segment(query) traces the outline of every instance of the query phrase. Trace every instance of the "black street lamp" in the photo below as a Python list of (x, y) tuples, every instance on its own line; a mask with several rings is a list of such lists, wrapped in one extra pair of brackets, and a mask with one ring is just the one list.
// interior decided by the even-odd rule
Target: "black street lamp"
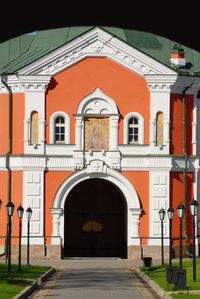
[(159, 215), (161, 222), (161, 254), (162, 266), (164, 263), (164, 251), (163, 236), (163, 222), (165, 217), (165, 213), (166, 213), (164, 209), (162, 207), (159, 211)]
[(2, 206), (2, 200), (0, 198), (0, 210)]
[(179, 266), (181, 270), (182, 268), (182, 220), (185, 214), (185, 207), (181, 202), (177, 207), (177, 211), (180, 222), (180, 239), (179, 254), (179, 262), (180, 260)]
[(13, 214), (15, 206), (14, 205), (12, 202), (8, 202), (6, 206), (7, 210), (8, 220), (8, 272), (11, 272), (11, 227), (12, 223), (11, 222), (11, 218)]
[(22, 270), (21, 269), (21, 239), (22, 223), (22, 219), (24, 211), (23, 207), (20, 205), (17, 210), (19, 221), (19, 251), (18, 266), (18, 271)]
[(174, 214), (174, 209), (172, 208), (168, 208), (167, 212), (169, 221), (169, 264), (170, 268), (172, 264), (172, 221)]
[(196, 281), (196, 261), (195, 244), (195, 216), (197, 215), (198, 207), (199, 205), (197, 201), (193, 199), (190, 203), (189, 205), (190, 209), (190, 211), (192, 218), (192, 229), (193, 245), (193, 251), (192, 249), (193, 253), (193, 281)]
[(30, 265), (29, 260), (30, 250), (29, 246), (30, 248), (30, 221), (32, 214), (32, 209), (30, 207), (26, 210), (27, 224), (27, 265)]

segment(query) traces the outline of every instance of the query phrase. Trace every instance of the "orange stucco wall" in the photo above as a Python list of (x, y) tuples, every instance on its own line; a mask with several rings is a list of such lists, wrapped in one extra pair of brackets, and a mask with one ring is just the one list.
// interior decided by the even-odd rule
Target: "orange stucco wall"
[[(14, 212), (12, 218), (12, 241), (13, 245), (18, 243), (18, 238), (16, 238), (18, 235), (19, 219), (18, 221), (17, 209), (22, 202), (23, 196), (23, 175), (22, 171), (12, 171), (11, 176), (11, 200), (15, 206)], [(4, 244), (6, 232), (7, 216), (6, 206), (8, 198), (7, 195), (7, 173), (8, 172), (4, 171), (0, 173), (0, 197), (2, 201), (2, 208), (0, 212), (1, 225), (0, 226), (0, 236), (2, 237), (0, 240), (1, 244)]]
[(13, 97), (13, 121), (12, 132), (13, 138), (12, 149), (12, 153), (15, 154), (19, 154), (23, 153), (24, 149), (24, 145), (23, 141), (24, 137), (24, 115), (25, 111), (24, 104), (24, 94), (14, 94)]
[[(182, 146), (182, 110), (183, 106), (182, 101), (182, 95), (180, 94), (172, 94), (171, 97), (170, 106), (170, 110), (171, 128), (170, 133), (171, 137), (170, 138), (171, 142), (170, 147), (170, 153), (173, 154), (181, 154), (183, 153)], [(191, 95), (186, 95), (186, 109), (185, 113), (186, 129), (185, 137), (186, 143), (186, 152), (188, 155), (192, 154), (192, 125), (193, 117), (192, 119), (193, 101), (193, 96)]]
[[(170, 197), (171, 205), (174, 209), (174, 215), (172, 227), (172, 233), (173, 237), (178, 239), (180, 234), (179, 229), (179, 219), (177, 213), (177, 209), (176, 209), (179, 204), (182, 203), (184, 204), (184, 198), (183, 177), (183, 173), (179, 172), (171, 172), (170, 175)], [(189, 202), (192, 200), (193, 196), (193, 180), (192, 173), (187, 173), (186, 176), (186, 200), (187, 198), (186, 207), (186, 212), (187, 232), (188, 236), (191, 236), (191, 218), (189, 208)], [(179, 240), (175, 240), (173, 244), (179, 244)], [(183, 227), (184, 225), (184, 220), (183, 222)], [(183, 235), (184, 237), (184, 232)]]
[[(6, 206), (7, 200), (7, 171), (1, 171), (0, 174), (0, 198), (2, 201), (2, 207), (0, 211), (0, 237), (5, 236), (6, 232), (7, 214), (5, 204)], [(4, 243), (4, 239), (1, 238), (0, 240), (1, 244)]]
[(135, 189), (139, 198), (142, 210), (140, 218), (139, 233), (143, 245), (147, 244), (147, 239), (149, 235), (149, 173), (147, 172), (142, 171), (138, 172), (134, 171), (133, 172), (123, 171), (122, 174), (123, 175), (129, 180)]
[(45, 241), (47, 245), (51, 243), (52, 229), (52, 214), (50, 210), (52, 207), (54, 197), (58, 189), (61, 184), (71, 173), (72, 172), (60, 171), (46, 171), (44, 175), (44, 185), (45, 203), (44, 210), (45, 208), (44, 219), (44, 232), (46, 239)]
[(49, 144), (49, 125), (50, 116), (56, 111), (62, 111), (67, 112), (70, 117), (71, 123), (71, 143), (75, 143), (74, 132), (75, 119), (74, 117), (80, 100), (94, 91), (97, 87), (114, 100), (119, 110), (120, 115), (119, 130), (119, 144), (123, 143), (123, 119), (126, 114), (130, 112), (138, 112), (146, 119), (145, 123), (144, 142), (149, 143), (149, 114), (150, 100), (149, 91), (144, 78), (141, 77), (122, 66), (106, 58), (87, 58), (70, 67), (64, 71), (54, 76), (54, 77), (51, 81), (46, 94), (46, 118), (47, 122), (46, 131), (46, 139)]
[[(23, 147), (24, 125), (24, 94), (17, 93), (12, 95), (12, 149), (11, 149), (13, 154), (19, 154), (23, 153)], [(0, 108), (1, 106), (0, 113), (0, 138), (1, 142), (0, 147), (0, 154), (4, 154), (8, 152), (8, 146), (9, 116), (9, 95), (7, 94), (2, 94), (0, 97)]]
[(7, 153), (8, 149), (8, 94), (1, 94), (0, 97), (0, 134), (0, 141), (1, 139), (0, 146), (0, 154), (4, 154)]

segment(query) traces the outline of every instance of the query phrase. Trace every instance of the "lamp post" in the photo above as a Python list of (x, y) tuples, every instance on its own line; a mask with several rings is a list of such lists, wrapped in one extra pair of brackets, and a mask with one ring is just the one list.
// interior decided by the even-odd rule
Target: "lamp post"
[(12, 225), (11, 221), (11, 217), (13, 214), (15, 206), (14, 205), (12, 202), (8, 202), (6, 206), (7, 210), (8, 220), (8, 272), (11, 272), (11, 225)]
[(29, 249), (30, 245), (30, 221), (32, 214), (32, 210), (30, 207), (26, 210), (27, 224), (27, 265), (30, 265), (29, 260), (29, 256), (30, 250), (29, 252), (30, 248)]
[(169, 264), (170, 268), (172, 264), (172, 221), (174, 213), (174, 209), (172, 208), (168, 208), (167, 212), (169, 221)]
[(22, 270), (21, 269), (21, 237), (22, 223), (22, 219), (24, 211), (23, 207), (20, 205), (17, 210), (19, 221), (19, 251), (18, 266), (18, 271)]
[(179, 255), (179, 262), (180, 260), (179, 265), (180, 269), (182, 269), (182, 220), (184, 216), (185, 212), (185, 207), (181, 202), (177, 207), (177, 211), (180, 222), (180, 240)]
[(193, 253), (193, 281), (196, 281), (196, 261), (195, 244), (195, 216), (197, 215), (198, 207), (199, 205), (197, 201), (193, 199), (190, 203), (189, 205), (190, 209), (190, 211), (192, 218), (192, 230), (193, 246), (193, 251), (192, 249)]
[(159, 211), (159, 215), (161, 222), (161, 254), (162, 266), (164, 263), (164, 251), (163, 236), (163, 222), (165, 217), (165, 213), (166, 213), (164, 209), (162, 207)]
[(2, 200), (0, 198), (0, 210), (2, 206)]

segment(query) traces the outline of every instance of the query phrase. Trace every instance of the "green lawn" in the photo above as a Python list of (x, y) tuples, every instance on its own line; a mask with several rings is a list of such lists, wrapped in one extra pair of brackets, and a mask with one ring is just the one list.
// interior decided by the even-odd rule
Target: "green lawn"
[[(200, 290), (200, 260), (198, 257), (196, 260), (196, 282), (193, 282), (193, 276), (192, 259), (183, 259), (183, 269), (186, 269), (186, 276), (187, 282), (186, 284), (189, 289), (189, 294), (174, 294), (171, 296), (175, 299), (195, 299), (200, 298), (200, 294), (192, 294), (191, 295), (190, 290)], [(172, 289), (174, 285), (172, 284), (168, 284), (166, 280), (166, 268), (167, 264), (163, 265), (159, 265), (153, 266), (149, 268), (141, 268), (141, 269), (148, 277), (154, 281), (163, 289), (167, 291), (172, 291)], [(179, 262), (175, 262), (174, 261), (173, 266), (178, 266), (179, 268)]]
[(50, 269), (50, 267), (44, 266), (32, 266), (22, 265), (22, 269), (21, 272), (17, 271), (17, 265), (12, 265), (11, 272), (9, 275), (7, 269), (7, 264), (0, 264), (0, 299), (10, 299), (20, 292), (43, 274)]

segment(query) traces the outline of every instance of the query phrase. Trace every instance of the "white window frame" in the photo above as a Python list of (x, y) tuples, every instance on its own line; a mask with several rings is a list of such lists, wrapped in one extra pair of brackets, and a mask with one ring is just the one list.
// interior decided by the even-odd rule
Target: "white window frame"
[[(124, 144), (128, 144), (132, 145), (139, 144), (144, 144), (144, 120), (143, 116), (139, 113), (135, 112), (131, 112), (127, 114), (124, 119)], [(129, 119), (133, 117), (134, 117), (138, 119), (138, 128), (139, 130), (138, 135), (138, 142), (132, 143), (128, 143), (129, 138)]]
[[(50, 144), (69, 144), (70, 142), (70, 119), (68, 114), (62, 111), (58, 111), (54, 113), (53, 113), (50, 118)], [(65, 141), (63, 142), (55, 142), (55, 120), (59, 115), (65, 119)]]

